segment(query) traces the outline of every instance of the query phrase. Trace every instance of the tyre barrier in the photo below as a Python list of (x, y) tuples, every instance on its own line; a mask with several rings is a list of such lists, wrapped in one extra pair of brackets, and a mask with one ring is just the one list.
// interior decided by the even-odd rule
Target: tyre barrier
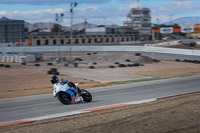
[(160, 60), (154, 59), (152, 60), (156, 63), (160, 62)]
[(47, 71), (47, 74), (58, 75), (60, 75), (60, 73), (58, 72)]
[(119, 64), (118, 67), (126, 67), (126, 65), (124, 64)]
[(131, 64), (126, 65), (129, 67), (133, 67), (135, 65)]
[(95, 69), (95, 66), (89, 66), (90, 69)]
[(200, 64), (200, 60), (191, 60), (185, 59), (182, 61), (179, 59), (174, 60), (178, 62), (185, 62), (189, 63)]
[(77, 57), (77, 58), (74, 59), (74, 61), (83, 61), (83, 59)]
[(110, 65), (109, 68), (115, 68), (115, 66), (114, 65)]
[(36, 64), (33, 66), (40, 66), (40, 64)]
[(57, 72), (57, 68), (51, 68), (50, 71), (55, 72)]
[(135, 53), (135, 56), (141, 56), (141, 53)]
[(127, 62), (131, 62), (130, 59), (126, 59), (125, 61)]
[(135, 63), (132, 65), (136, 67), (140, 66), (140, 63)]
[(74, 63), (74, 67), (78, 67), (78, 63)]
[(200, 61), (198, 60), (189, 60), (185, 59), (182, 61), (190, 63), (200, 64)]
[(4, 65), (5, 68), (11, 68), (11, 66), (9, 65)]
[(54, 64), (52, 63), (47, 63), (47, 65), (52, 66)]
[(61, 75), (60, 74), (57, 70), (57, 68), (51, 68), (48, 72), (47, 70), (47, 74), (57, 75)]
[(47, 71), (47, 74), (52, 74), (52, 71)]

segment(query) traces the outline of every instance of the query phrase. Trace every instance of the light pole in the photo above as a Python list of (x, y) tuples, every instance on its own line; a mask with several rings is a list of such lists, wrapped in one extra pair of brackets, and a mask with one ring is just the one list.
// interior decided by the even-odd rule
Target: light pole
[(106, 17), (102, 18), (104, 19), (104, 27), (106, 27)]
[[(58, 28), (58, 39), (60, 40), (59, 43), (61, 43), (61, 33), (60, 35), (61, 29), (61, 24), (60, 26), (61, 22), (63, 22), (64, 13), (63, 15), (63, 13), (59, 14), (56, 13), (55, 16), (56, 23), (57, 21), (59, 23)], [(60, 46), (58, 46), (58, 51), (59, 49), (58, 53), (59, 51), (59, 57), (58, 61), (62, 60), (61, 59), (60, 50)]]
[(87, 26), (88, 24), (87, 19), (83, 19), (84, 21), (84, 29), (83, 27), (84, 31), (83, 31), (86, 36), (86, 32)]
[(139, 0), (135, 0), (137, 1), (137, 8), (140, 9), (140, 1)]
[[(159, 28), (160, 30), (160, 26), (159, 25), (161, 21), (158, 17), (157, 19), (157, 25)], [(159, 40), (159, 33), (157, 33), (157, 40)]]
[(71, 19), (71, 23), (70, 34), (70, 42), (69, 55), (69, 64), (73, 63), (72, 62), (72, 45), (73, 41), (72, 43), (73, 35), (73, 10), (78, 4), (76, 1), (75, 3), (71, 3), (70, 6)]
[(83, 19), (84, 20), (84, 24), (85, 28), (84, 26), (85, 30), (87, 27), (87, 23), (88, 25), (87, 19)]
[(172, 26), (173, 15), (169, 15), (170, 19), (170, 23)]

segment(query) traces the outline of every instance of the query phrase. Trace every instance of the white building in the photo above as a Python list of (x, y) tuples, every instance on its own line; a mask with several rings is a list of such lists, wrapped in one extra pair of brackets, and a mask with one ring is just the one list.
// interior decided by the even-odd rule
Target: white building
[(141, 8), (137, 7), (139, 8), (132, 8), (129, 13), (127, 17), (130, 18), (130, 21), (126, 21), (124, 22), (124, 26), (133, 26), (134, 31), (135, 30), (138, 30), (140, 35), (143, 36), (147, 35), (151, 35), (152, 33), (151, 21), (150, 10), (149, 8)]

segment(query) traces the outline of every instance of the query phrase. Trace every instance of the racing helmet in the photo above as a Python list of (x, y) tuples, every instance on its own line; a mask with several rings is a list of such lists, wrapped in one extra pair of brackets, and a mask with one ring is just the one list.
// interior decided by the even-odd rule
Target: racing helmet
[(50, 80), (52, 84), (58, 83), (59, 81), (58, 77), (56, 76), (52, 76)]

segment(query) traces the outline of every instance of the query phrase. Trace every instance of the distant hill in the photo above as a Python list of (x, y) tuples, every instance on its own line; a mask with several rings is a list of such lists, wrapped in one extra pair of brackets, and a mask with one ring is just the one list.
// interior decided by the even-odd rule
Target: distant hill
[[(41, 22), (30, 24), (32, 23), (26, 22), (25, 21), (24, 27), (30, 32), (35, 30), (39, 30), (39, 29), (44, 32), (50, 32), (53, 27), (56, 23), (45, 23)], [(99, 26), (94, 24), (88, 23), (85, 24), (83, 21), (82, 23), (74, 24), (73, 27), (74, 30), (83, 30), (85, 28), (92, 28), (97, 27)], [(69, 31), (70, 29), (70, 27), (60, 25), (62, 26), (62, 30), (65, 31)], [(1, 21), (10, 20), (9, 18), (3, 17), (1, 18), (0, 19)], [(118, 25), (114, 25), (114, 24), (111, 26), (116, 26)]]
[[(28, 31), (32, 31), (38, 29), (43, 29), (43, 31), (47, 31), (47, 32), (51, 31), (51, 30), (55, 23), (43, 23), (39, 22), (41, 23), (37, 23), (31, 24), (26, 22), (25, 24), (25, 28), (29, 29), (28, 30)], [(74, 30), (81, 30), (85, 28), (85, 27), (89, 28), (98, 26), (94, 24), (77, 23), (79, 24), (74, 24), (73, 27)], [(62, 30), (65, 31), (69, 31), (70, 29), (70, 27), (62, 26)]]
[[(39, 22), (41, 23), (37, 23), (31, 24), (26, 22), (25, 24), (25, 28), (29, 29), (28, 30), (28, 31), (32, 31), (38, 29), (43, 29), (43, 31), (47, 31), (47, 32), (51, 31), (51, 30), (53, 27), (55, 23), (43, 23)], [(69, 27), (63, 26), (62, 25), (62, 30), (65, 31), (69, 30)]]
[[(177, 23), (175, 24), (181, 25), (194, 26), (196, 24), (200, 24), (200, 17), (196, 16), (192, 17), (184, 17), (178, 18), (173, 20), (172, 23)], [(165, 24), (169, 24), (172, 22), (164, 22), (166, 23), (162, 23)]]

